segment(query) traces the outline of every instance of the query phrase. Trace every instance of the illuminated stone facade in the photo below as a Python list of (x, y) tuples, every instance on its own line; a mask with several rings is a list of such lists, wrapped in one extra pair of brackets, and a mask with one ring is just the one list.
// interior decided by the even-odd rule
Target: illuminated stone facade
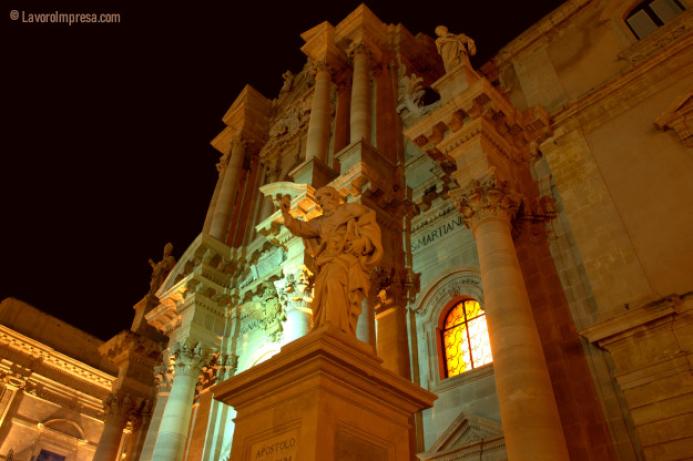
[(74, 460), (93, 460), (103, 430), (104, 412), (103, 401), (109, 395), (116, 380), (116, 370), (104, 363), (98, 351), (101, 341), (16, 299), (9, 298), (0, 303), (0, 451), (6, 460), (11, 450), (15, 461), (27, 461), (51, 454)]
[(155, 395), (153, 382), (155, 366), (160, 363), (164, 337), (143, 321), (143, 311), (155, 304), (157, 299), (147, 294), (135, 307), (135, 315), (131, 329), (120, 333), (105, 342), (91, 336), (19, 300), (8, 298), (0, 303), (0, 450), (5, 459), (21, 461), (122, 460), (138, 458), (147, 433)]
[[(357, 329), (358, 338), (375, 347), (386, 368), (436, 393), (439, 400), (414, 421), (415, 446), (422, 459), (601, 460), (678, 459), (693, 451), (690, 358), (692, 227), (693, 170), (689, 129), (693, 59), (690, 11), (683, 11), (640, 40), (624, 21), (634, 2), (571, 0), (516, 38), (480, 69), (473, 69), (464, 55), (474, 53), (474, 41), (443, 29), (436, 30), (445, 67), (437, 51), (435, 36), (413, 35), (402, 25), (386, 25), (362, 5), (336, 26), (325, 22), (301, 34), (307, 64), (299, 73), (286, 72), (281, 92), (272, 99), (246, 86), (223, 118), (226, 127), (211, 143), (221, 153), (218, 182), (203, 229), (157, 294), (162, 303), (145, 315), (148, 322), (169, 336), (169, 350), (175, 370), (215, 370), (196, 386), (162, 387), (142, 459), (229, 459), (235, 410), (212, 399), (212, 383), (251, 368), (309, 330), (313, 268), (302, 241), (286, 231), (272, 201), (276, 194), (290, 194), (295, 218), (308, 220), (318, 214), (314, 193), (328, 183), (352, 201), (374, 209), (382, 231), (386, 257), (372, 275), (372, 289)], [(479, 300), (487, 315), (494, 362), (448, 378), (445, 372), (441, 336), (442, 322), (450, 308), (464, 298)], [(422, 101), (429, 87), (441, 98), (428, 106)], [(195, 358), (181, 358), (180, 347), (195, 351)]]
[[(387, 25), (362, 5), (336, 25), (324, 22), (301, 34), (307, 65), (297, 74), (286, 71), (281, 92), (271, 98), (246, 85), (223, 117), (225, 128), (211, 143), (220, 152), (219, 177), (202, 229), (159, 288), (137, 313), (168, 339), (154, 369), (156, 392), (139, 460), (229, 460), (234, 430), (234, 409), (214, 399), (214, 384), (256, 366), (310, 330), (314, 268), (303, 241), (286, 230), (272, 201), (276, 194), (290, 194), (293, 217), (307, 221), (320, 213), (315, 201), (316, 188), (330, 184), (349, 200), (373, 208), (383, 233), (384, 259), (372, 273), (371, 288), (357, 327), (357, 337), (377, 350), (384, 367), (438, 395), (435, 405), (412, 421), (412, 443), (421, 460), (681, 460), (693, 453), (693, 376), (690, 365), (693, 348), (693, 231), (693, 160), (690, 131), (693, 78), (693, 4), (688, 0), (660, 27), (639, 39), (625, 20), (638, 2), (570, 0), (512, 41), (479, 70), (448, 47), (440, 58), (433, 33), (413, 35), (402, 25)], [(448, 310), (464, 299), (477, 299), (487, 315), (493, 362), (447, 378), (441, 333)], [(473, 54), (470, 38), (454, 35), (466, 53)], [(423, 96), (433, 91), (441, 98), (426, 106)]]

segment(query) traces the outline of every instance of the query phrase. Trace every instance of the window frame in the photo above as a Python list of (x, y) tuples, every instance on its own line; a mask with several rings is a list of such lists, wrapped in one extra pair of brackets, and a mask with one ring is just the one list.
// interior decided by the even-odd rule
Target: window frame
[[(468, 301), (476, 301), (484, 313), (471, 319), (472, 321), (481, 317), (486, 317), (485, 321), (488, 321), (487, 313), (480, 301), (470, 296), (458, 296), (445, 305), (440, 314), (436, 330), (438, 349), (439, 377), (441, 381), (458, 378), (471, 372), (493, 365), (493, 359), (488, 363), (476, 366), (474, 364), (471, 339), (469, 335), (469, 330), (468, 326), (470, 321), (467, 317), (463, 306), (464, 318), (464, 323), (460, 323), (448, 329), (456, 328), (460, 325), (468, 325), (465, 329), (465, 339), (468, 345), (470, 353), (471, 368), (456, 375), (450, 376), (448, 371), (446, 349), (444, 335), (446, 330), (445, 324), (453, 309), (461, 303)], [(489, 345), (490, 348), (490, 338), (487, 334)]]
[[(666, 25), (663, 19), (659, 17), (655, 10), (650, 5), (656, 1), (654, 0), (643, 0), (638, 2), (626, 11), (623, 15), (622, 20), (625, 25), (637, 41), (644, 40), (655, 31), (660, 29)], [(643, 11), (652, 21), (656, 26), (655, 30), (651, 33), (641, 37), (635, 30), (628, 21), (633, 16), (640, 11)], [(687, 11), (686, 5), (679, 0), (672, 0), (681, 10), (677, 17), (683, 14)]]

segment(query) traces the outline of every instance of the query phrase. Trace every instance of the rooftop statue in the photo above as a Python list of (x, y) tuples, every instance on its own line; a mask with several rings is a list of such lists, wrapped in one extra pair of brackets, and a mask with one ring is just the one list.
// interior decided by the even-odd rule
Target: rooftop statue
[(450, 71), (457, 66), (464, 63), (470, 66), (469, 56), (474, 56), (477, 50), (474, 40), (464, 34), (454, 34), (449, 32), (446, 26), (440, 25), (435, 28), (436, 39), (435, 42), (438, 52), (442, 59), (446, 73)]
[(369, 291), (369, 271), (381, 260), (383, 252), (380, 229), (376, 221), (376, 216), (374, 211), (360, 204), (347, 204), (336, 189), (329, 187), (322, 187), (316, 191), (316, 199), (323, 214), (306, 222), (295, 219), (290, 213), (290, 196), (286, 195), (278, 197), (285, 225), (293, 234), (304, 238), (306, 249), (314, 259), (316, 271), (312, 308), (313, 314), (313, 329), (329, 323), (350, 334), (355, 336), (357, 321), (361, 311), (361, 303)]
[(148, 262), (152, 268), (152, 273), (150, 283), (150, 294), (154, 294), (159, 288), (175, 265), (176, 261), (172, 255), (173, 245), (169, 241), (164, 247), (162, 260), (158, 262), (154, 262), (151, 258)]

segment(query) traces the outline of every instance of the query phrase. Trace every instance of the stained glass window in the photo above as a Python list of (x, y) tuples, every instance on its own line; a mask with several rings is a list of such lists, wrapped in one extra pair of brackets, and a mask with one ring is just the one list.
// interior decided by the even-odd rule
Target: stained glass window
[(445, 377), (452, 377), (489, 363), (493, 361), (489, 340), (486, 317), (485, 313), (477, 301), (469, 299), (458, 303), (449, 310), (445, 318), (442, 331), (442, 340), (444, 351)]

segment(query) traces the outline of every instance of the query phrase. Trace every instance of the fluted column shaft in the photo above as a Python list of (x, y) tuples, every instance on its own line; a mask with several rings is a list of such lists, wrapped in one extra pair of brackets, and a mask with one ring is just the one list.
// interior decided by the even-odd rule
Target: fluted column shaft
[(224, 167), (224, 159), (222, 159), (222, 173), (221, 185), (215, 205), (210, 228), (210, 235), (219, 240), (224, 241), (228, 228), (231, 209), (236, 197), (238, 186), (242, 171), (245, 152), (244, 142), (240, 138), (236, 138), (232, 142), (228, 160)]
[(306, 158), (307, 161), (315, 157), (326, 163), (329, 142), (330, 128), (330, 90), (331, 80), (329, 71), (324, 63), (316, 63), (316, 71), (314, 92), (311, 103), (311, 110), (307, 135)]
[(353, 143), (363, 139), (370, 143), (371, 121), (371, 97), (370, 78), (369, 59), (367, 49), (362, 45), (356, 47), (353, 53), (353, 73), (351, 99), (350, 114), (350, 142)]
[(186, 345), (180, 347), (176, 352), (175, 378), (163, 414), (152, 458), (153, 461), (179, 461), (183, 459), (184, 451), (189, 429), (196, 384), (206, 355), (200, 347), (193, 348)]
[(117, 395), (112, 395), (104, 402), (106, 415), (104, 422), (104, 427), (93, 459), (96, 461), (117, 461), (117, 457), (125, 426), (127, 422), (128, 414), (132, 405), (132, 401), (128, 397), (124, 397)]
[(551, 382), (512, 237), (510, 219), (519, 204), (519, 197), (508, 190), (506, 186), (492, 180), (483, 184), (477, 183), (460, 194), (460, 209), (468, 225), (472, 228), (478, 251), (485, 306), (488, 315), (489, 331), (494, 362), (494, 370), (502, 423), (509, 461), (565, 461), (569, 459)]

